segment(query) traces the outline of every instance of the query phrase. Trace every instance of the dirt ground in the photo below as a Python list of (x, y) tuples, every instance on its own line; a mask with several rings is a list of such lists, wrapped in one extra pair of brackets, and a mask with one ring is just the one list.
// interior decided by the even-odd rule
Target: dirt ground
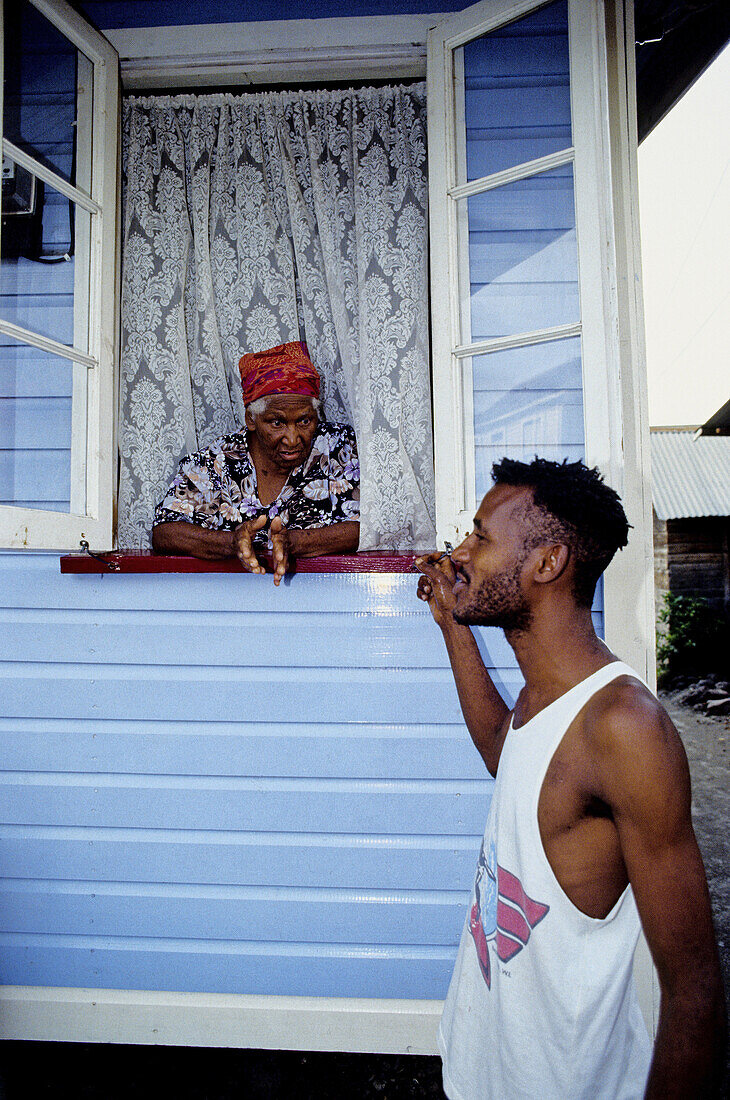
[[(1, 1047), (0, 1092), (1, 1100), (22, 1100), (69, 1095), (78, 1100), (156, 1100), (161, 1090), (179, 1100), (319, 1100), (445, 1100), (440, 1083), (440, 1059), (422, 1057), (350, 1055), (80, 1044), (8, 1042)], [(730, 989), (730, 722), (730, 718), (706, 718), (668, 696), (663, 700), (680, 732), (688, 755), (693, 783), (693, 817), (708, 876), (726, 985)]]

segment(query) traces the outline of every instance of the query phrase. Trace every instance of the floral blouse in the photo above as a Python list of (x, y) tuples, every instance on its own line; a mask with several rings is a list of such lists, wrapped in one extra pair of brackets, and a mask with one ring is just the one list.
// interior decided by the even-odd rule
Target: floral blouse
[[(355, 434), (351, 426), (320, 421), (306, 462), (292, 471), (275, 501), (265, 507), (258, 498), (255, 467), (248, 453), (246, 432), (242, 431), (219, 438), (206, 450), (192, 453), (183, 459), (166, 495), (155, 509), (154, 524), (183, 520), (213, 530), (231, 530), (244, 521), (266, 514), (269, 521), (278, 515), (286, 526), (295, 529), (326, 526), (343, 521), (359, 519), (359, 465)], [(254, 542), (267, 542), (269, 522), (255, 537)]]

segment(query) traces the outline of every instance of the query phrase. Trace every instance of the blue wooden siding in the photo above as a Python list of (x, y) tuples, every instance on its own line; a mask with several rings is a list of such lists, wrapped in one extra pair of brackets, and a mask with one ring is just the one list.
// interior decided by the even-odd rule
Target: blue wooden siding
[(100, 30), (127, 27), (181, 25), (236, 22), (322, 18), (335, 18), (373, 15), (379, 16), (458, 11), (468, 6), (471, 0), (372, 0), (349, 0), (345, 10), (340, 0), (319, 0), (314, 11), (310, 0), (199, 0), (194, 6), (183, 0), (122, 0), (80, 0), (77, 6)]
[[(0, 336), (0, 503), (63, 511), (69, 509), (72, 373), (67, 361)], [(6, 46), (4, 116), (4, 136), (64, 178), (73, 181), (73, 150), (76, 107), (76, 51), (51, 24), (26, 2), (6, 10), (5, 38)], [(0, 267), (0, 317), (25, 328), (67, 344), (73, 344), (74, 259), (49, 265), (29, 258), (3, 255)], [(42, 254), (56, 255), (72, 248), (71, 218), (75, 217), (68, 201), (52, 187), (45, 186), (42, 217)]]
[[(577, 243), (572, 164), (568, 164), (483, 192), (462, 201), (468, 226), (469, 324), (462, 336), (464, 342), (512, 336), (580, 321)], [(571, 147), (567, 1), (558, 0), (535, 13), (466, 44), (463, 49), (467, 180), (477, 179)], [(504, 456), (529, 461), (536, 453), (549, 459), (580, 458), (584, 455), (583, 393), (580, 339), (572, 338), (478, 356), (471, 363), (473, 377), (476, 499), (491, 486), (491, 464)]]
[(464, 45), (467, 180), (474, 180), (571, 146), (571, 131), (567, 7), (565, 0), (559, 1)]
[[(445, 994), (488, 805), (490, 781), (464, 729), (440, 634), (415, 596), (415, 576), (299, 576), (275, 591), (270, 579), (236, 575), (61, 577), (55, 556), (7, 554), (0, 557), (0, 632), (2, 771), (0, 775), (0, 859), (5, 879), (0, 891), (0, 979), (3, 983), (224, 992), (435, 998)], [(519, 678), (503, 639), (492, 631), (488, 639), (500, 677), (513, 693)]]

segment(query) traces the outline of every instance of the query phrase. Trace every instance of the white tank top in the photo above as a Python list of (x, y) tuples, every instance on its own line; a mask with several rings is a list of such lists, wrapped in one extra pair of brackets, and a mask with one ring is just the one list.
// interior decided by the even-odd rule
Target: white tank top
[(599, 920), (583, 914), (564, 894), (545, 855), (538, 824), (538, 800), (547, 768), (568, 727), (594, 693), (620, 675), (637, 676), (627, 665), (616, 661), (598, 670), (545, 708), (518, 730), (510, 726), (501, 755), (477, 870), (476, 881), (439, 1030), (445, 1090), (451, 1100), (636, 1100), (643, 1096), (653, 1050), (634, 990), (632, 965), (640, 924), (631, 886), (627, 887), (608, 916)]

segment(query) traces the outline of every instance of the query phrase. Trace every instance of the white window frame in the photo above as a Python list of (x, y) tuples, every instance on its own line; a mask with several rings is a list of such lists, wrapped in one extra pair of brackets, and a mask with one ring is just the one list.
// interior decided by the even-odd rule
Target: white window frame
[[(606, 641), (652, 683), (654, 634), (651, 508), (648, 480), (648, 438), (636, 194), (636, 148), (632, 5), (622, 0), (568, 0), (573, 144), (569, 149), (457, 186), (456, 164), (461, 153), (455, 120), (459, 105), (452, 72), (453, 51), (466, 42), (542, 7), (550, 0), (483, 0), (440, 23), (429, 35), (428, 71), (432, 346), (437, 525), (438, 539), (459, 543), (471, 529), (475, 506), (473, 426), (468, 379), (463, 384), (460, 363), (485, 352), (577, 336), (582, 344), (586, 462), (601, 469), (609, 483), (622, 495), (634, 528), (628, 548), (617, 556), (605, 577)], [(581, 322), (492, 340), (461, 344), (460, 312), (464, 309), (459, 287), (465, 261), (460, 243), (457, 200), (566, 163), (573, 163), (577, 231)], [(445, 155), (431, 155), (443, 147)]]
[[(78, 174), (75, 187), (4, 138), (2, 151), (90, 215), (91, 233), (78, 232), (74, 303), (74, 332), (88, 332), (88, 345), (83, 348), (71, 347), (1, 319), (0, 332), (23, 344), (64, 358), (73, 364), (70, 511), (66, 513), (6, 505), (0, 506), (0, 546), (7, 548), (53, 549), (77, 549), (83, 539), (95, 550), (112, 547), (116, 464), (115, 393), (118, 357), (119, 294), (117, 233), (119, 184), (118, 159), (119, 129), (119, 94), (118, 55), (111, 45), (63, 0), (28, 0), (88, 59), (89, 65), (80, 59), (79, 80)], [(84, 86), (85, 67), (93, 74), (93, 100), (85, 113), (82, 104), (89, 91)], [(0, 78), (0, 117), (2, 121), (2, 82)], [(4, 60), (0, 49), (0, 71)]]

